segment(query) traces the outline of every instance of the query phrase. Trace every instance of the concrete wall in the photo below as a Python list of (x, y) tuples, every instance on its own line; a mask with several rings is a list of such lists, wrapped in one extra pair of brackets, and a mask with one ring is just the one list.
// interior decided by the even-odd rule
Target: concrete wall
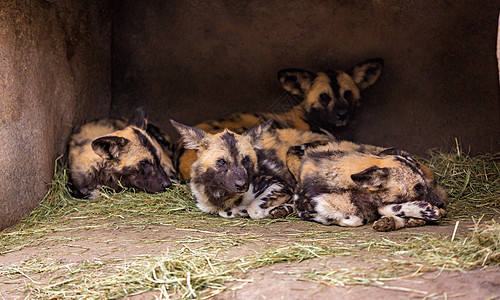
[(111, 2), (102, 0), (72, 1), (46, 1), (30, 0), (22, 1), (0, 0), (0, 167), (0, 230), (16, 222), (26, 215), (40, 202), (53, 175), (54, 159), (65, 150), (69, 135), (74, 124), (86, 118), (92, 118), (109, 115), (111, 96), (111, 35)]
[(438, 147), (449, 149), (455, 146), (455, 137), (472, 153), (500, 151), (500, 102), (495, 50), (499, 4), (497, 0), (473, 1), (409, 1), (387, 0), (359, 1), (262, 0), (248, 1), (155, 0), (137, 1), (114, 1), (113, 38), (113, 114), (126, 116), (139, 104), (147, 105), (151, 112), (151, 119), (172, 131), (168, 121), (169, 117), (190, 124), (240, 111), (267, 110), (283, 94), (275, 77), (280, 68), (297, 67), (318, 71), (328, 68), (347, 68), (369, 57), (383, 57), (387, 65), (380, 81), (365, 93), (363, 107), (356, 120), (347, 131), (347, 135), (360, 142), (401, 147), (417, 154), (424, 154), (427, 149)]

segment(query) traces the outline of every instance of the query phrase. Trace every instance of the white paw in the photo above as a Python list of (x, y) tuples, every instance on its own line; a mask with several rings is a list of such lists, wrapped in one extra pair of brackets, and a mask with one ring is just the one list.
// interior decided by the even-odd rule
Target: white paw
[(249, 215), (247, 211), (246, 207), (245, 207), (237, 206), (239, 207), (234, 207), (223, 211), (219, 211), (218, 214), (223, 217), (226, 218), (246, 217)]
[(355, 227), (364, 225), (366, 222), (361, 218), (357, 216), (353, 215), (346, 215), (339, 219), (338, 224), (341, 226)]
[(250, 204), (247, 209), (249, 217), (253, 219), (260, 219), (268, 217), (270, 209), (264, 209), (260, 207), (260, 204), (263, 204), (264, 202), (265, 201), (255, 200), (250, 203)]

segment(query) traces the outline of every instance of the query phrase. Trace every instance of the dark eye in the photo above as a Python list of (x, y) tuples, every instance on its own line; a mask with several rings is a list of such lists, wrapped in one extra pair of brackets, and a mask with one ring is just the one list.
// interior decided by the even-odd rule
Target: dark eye
[(343, 95), (344, 99), (345, 99), (349, 102), (351, 102), (353, 99), (353, 94), (351, 90), (346, 90), (348, 91), (345, 91)]
[(221, 158), (219, 159), (218, 159), (216, 163), (218, 165), (216, 166), (222, 167), (226, 165), (226, 160), (225, 160)]
[(250, 161), (250, 157), (248, 155), (246, 156), (242, 159), (242, 164), (246, 164)]
[(414, 188), (415, 192), (420, 195), (423, 195), (425, 192), (425, 187), (421, 184), (419, 183), (414, 186)]
[(141, 167), (148, 166), (148, 165), (152, 165), (152, 164), (149, 160), (145, 159), (143, 161), (142, 159), (139, 163)]
[(152, 162), (146, 159), (139, 161), (139, 163), (140, 169), (143, 174), (149, 174), (151, 171), (153, 165)]
[(330, 101), (331, 101), (331, 97), (326, 93), (321, 93), (319, 96), (319, 101), (323, 106), (327, 106)]

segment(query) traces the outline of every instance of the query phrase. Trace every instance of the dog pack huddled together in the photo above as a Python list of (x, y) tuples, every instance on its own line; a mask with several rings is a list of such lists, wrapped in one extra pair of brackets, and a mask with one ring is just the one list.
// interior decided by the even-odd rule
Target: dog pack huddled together
[(93, 199), (100, 195), (99, 190), (105, 186), (117, 191), (128, 188), (154, 193), (164, 192), (174, 181), (188, 184), (197, 207), (204, 212), (228, 218), (240, 217), (261, 218), (283, 218), (295, 212), (303, 220), (318, 222), (325, 225), (358, 226), (374, 221), (373, 228), (379, 231), (389, 231), (407, 227), (421, 226), (441, 219), (446, 213), (447, 196), (443, 188), (436, 183), (432, 170), (420, 163), (403, 150), (355, 143), (339, 140), (335, 137), (336, 129), (349, 123), (352, 111), (361, 104), (361, 92), (375, 83), (383, 70), (383, 59), (376, 58), (359, 63), (346, 73), (340, 70), (316, 73), (300, 69), (286, 69), (278, 71), (278, 79), (284, 90), (300, 98), (301, 102), (284, 112), (235, 113), (219, 120), (208, 120), (193, 127), (171, 120), (172, 125), (182, 138), (174, 143), (162, 129), (148, 122), (146, 108), (138, 107), (129, 119), (115, 118), (96, 120), (75, 128), (69, 144), (69, 165), (73, 193), (80, 198)]

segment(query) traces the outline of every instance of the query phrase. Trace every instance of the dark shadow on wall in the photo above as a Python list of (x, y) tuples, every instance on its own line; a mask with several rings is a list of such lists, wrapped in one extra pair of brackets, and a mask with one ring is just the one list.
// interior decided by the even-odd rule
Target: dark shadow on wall
[(112, 110), (115, 115), (127, 115), (139, 104), (149, 108), (151, 119), (173, 133), (168, 122), (170, 118), (190, 124), (240, 111), (246, 112), (267, 110), (283, 93), (276, 79), (276, 72), (281, 68), (296, 67), (317, 71), (334, 68), (345, 69), (369, 57), (384, 57), (386, 65), (382, 78), (364, 95), (363, 109), (345, 134), (360, 142), (391, 146), (398, 146), (418, 154), (435, 147), (447, 149), (454, 146), (455, 138), (474, 153), (500, 151), (500, 104), (495, 51), (498, 12), (500, 8), (499, 1), (303, 1), (170, 1), (149, 0), (145, 1), (115, 1), (113, 24), (113, 91)]

